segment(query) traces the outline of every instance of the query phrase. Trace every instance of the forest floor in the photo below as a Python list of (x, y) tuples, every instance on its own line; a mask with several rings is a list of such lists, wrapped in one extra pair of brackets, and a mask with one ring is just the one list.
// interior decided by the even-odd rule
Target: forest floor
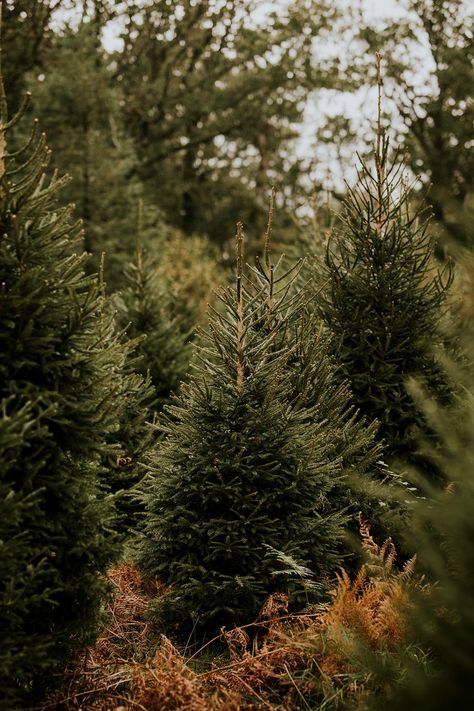
[(107, 622), (95, 646), (87, 650), (76, 664), (67, 669), (56, 689), (36, 711), (134, 711), (294, 711), (302, 709), (364, 709), (370, 696), (391, 690), (382, 688), (368, 660), (374, 652), (388, 657), (392, 668), (397, 668), (397, 658), (402, 657), (406, 632), (406, 612), (410, 604), (410, 587), (417, 585), (412, 576), (411, 565), (401, 572), (393, 567), (395, 552), (390, 541), (379, 548), (366, 530), (363, 544), (372, 557), (372, 564), (363, 566), (353, 581), (342, 569), (328, 603), (299, 614), (289, 614), (287, 597), (277, 593), (268, 599), (257, 620), (246, 626), (228, 630), (222, 629), (220, 635), (203, 646), (179, 648), (160, 632), (158, 623), (153, 620), (153, 606), (166, 589), (157, 582), (145, 582), (131, 562), (123, 562), (111, 569), (108, 576), (113, 590), (107, 609)]

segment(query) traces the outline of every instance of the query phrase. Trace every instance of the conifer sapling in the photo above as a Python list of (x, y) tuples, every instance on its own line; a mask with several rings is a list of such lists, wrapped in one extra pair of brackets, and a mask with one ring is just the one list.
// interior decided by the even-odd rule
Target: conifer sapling
[(184, 632), (195, 627), (213, 635), (221, 624), (233, 625), (253, 621), (267, 595), (276, 590), (290, 591), (298, 587), (288, 570), (288, 560), (293, 560), (293, 576), (308, 565), (324, 581), (337, 564), (344, 514), (329, 509), (328, 496), (341, 474), (341, 458), (335, 454), (328, 426), (317, 418), (315, 409), (296, 407), (290, 363), (294, 351), (284, 340), (292, 319), (291, 273), (275, 275), (276, 270), (269, 264), (270, 280), (262, 288), (243, 267), (243, 231), (239, 224), (237, 238), (237, 284), (219, 292), (224, 312), (210, 311), (208, 340), (197, 349), (194, 368), (189, 380), (168, 410), (167, 440), (157, 448), (144, 495), (148, 513), (139, 552), (139, 564), (146, 573), (172, 585), (170, 594), (161, 605), (161, 617)]
[(451, 278), (450, 265), (440, 271), (434, 265), (431, 238), (423, 211), (412, 206), (413, 192), (404, 184), (403, 165), (388, 161), (389, 143), (381, 128), (381, 93), (380, 62), (378, 58), (378, 80), (379, 88), (378, 125), (373, 171), (362, 161), (358, 175), (358, 182), (344, 202), (343, 229), (335, 232), (329, 244), (322, 276), (329, 286), (317, 295), (318, 310), (334, 339), (334, 355), (341, 366), (341, 376), (349, 380), (357, 407), (370, 419), (377, 418), (380, 423), (380, 435), (386, 443), (386, 456), (414, 457), (417, 432), (427, 431), (424, 416), (406, 390), (407, 378), (420, 378), (434, 393), (448, 395), (445, 377), (434, 349), (445, 344), (446, 338), (441, 325)]
[(4, 141), (17, 117), (8, 123), (5, 96), (1, 92), (0, 153), (0, 418), (0, 488), (2, 496), (2, 574), (0, 582), (0, 626), (5, 633), (0, 650), (0, 685), (7, 700), (5, 708), (11, 708), (28, 693), (39, 691), (41, 674), (61, 664), (95, 637), (100, 602), (107, 588), (103, 573), (119, 551), (112, 532), (113, 506), (104, 482), (103, 459), (115, 449), (109, 440), (117, 430), (122, 409), (122, 369), (129, 349), (117, 336), (113, 317), (103, 309), (103, 301), (95, 279), (84, 275), (85, 255), (77, 256), (73, 251), (81, 247), (81, 227), (71, 219), (72, 207), (58, 207), (56, 196), (65, 179), (45, 177), (49, 156), (44, 136), (37, 136), (36, 126), (27, 144), (11, 154)]

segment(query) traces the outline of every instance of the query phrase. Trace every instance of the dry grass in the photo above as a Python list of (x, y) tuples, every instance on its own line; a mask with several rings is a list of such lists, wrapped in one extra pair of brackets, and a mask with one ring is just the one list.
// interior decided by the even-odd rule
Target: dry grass
[(227, 654), (210, 661), (205, 671), (195, 671), (195, 662), (206, 654), (205, 648), (187, 658), (163, 634), (159, 639), (145, 617), (151, 600), (165, 592), (164, 586), (144, 582), (131, 563), (123, 563), (110, 571), (109, 578), (117, 591), (109, 608), (110, 622), (97, 643), (66, 676), (67, 684), (38, 709), (51, 709), (103, 711), (175, 711), (290, 711), (313, 708), (324, 700), (327, 708), (346, 708), (346, 702), (357, 703), (360, 709), (370, 689), (368, 669), (358, 667), (357, 649), (361, 642), (372, 650), (394, 651), (405, 636), (405, 614), (409, 601), (409, 590), (414, 561), (410, 561), (402, 572), (394, 570), (395, 549), (389, 540), (380, 548), (372, 539), (367, 526), (360, 524), (363, 543), (369, 558), (353, 582), (344, 571), (339, 574), (332, 601), (320, 609), (300, 615), (289, 614), (287, 597), (277, 593), (268, 599), (258, 620), (245, 627), (221, 631), (220, 640), (226, 642)]
[(108, 577), (113, 587), (113, 595), (107, 609), (109, 623), (94, 647), (87, 650), (75, 666), (66, 670), (67, 686), (62, 688), (39, 709), (85, 709), (106, 711), (117, 708), (117, 701), (121, 696), (120, 689), (128, 688), (133, 678), (130, 662), (146, 654), (151, 630), (145, 616), (151, 599), (163, 593), (166, 589), (158, 583), (145, 583), (136, 568), (129, 562), (124, 562), (110, 569)]

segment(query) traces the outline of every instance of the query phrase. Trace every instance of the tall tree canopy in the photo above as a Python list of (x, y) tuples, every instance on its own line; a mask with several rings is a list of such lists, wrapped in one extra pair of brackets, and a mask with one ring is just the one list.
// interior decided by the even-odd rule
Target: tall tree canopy
[(249, 218), (259, 232), (263, 232), (265, 216), (265, 188), (272, 183), (285, 183), (288, 199), (302, 168), (290, 149), (296, 125), (302, 121), (307, 93), (314, 85), (327, 82), (313, 60), (315, 38), (330, 25), (336, 13), (329, 2), (302, 2), (284, 3), (262, 20), (256, 13), (258, 3), (243, 0), (170, 3), (163, 0), (149, 2), (128, 3), (122, 50), (116, 56), (118, 80), (123, 89), (126, 125), (133, 136), (140, 160), (137, 170), (165, 209), (168, 221), (183, 228), (185, 232), (204, 231), (222, 242), (222, 229), (231, 230), (232, 216)]

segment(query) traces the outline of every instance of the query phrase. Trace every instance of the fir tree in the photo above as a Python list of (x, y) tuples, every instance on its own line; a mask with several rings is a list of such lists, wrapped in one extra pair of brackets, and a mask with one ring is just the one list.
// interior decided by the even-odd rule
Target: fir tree
[(219, 294), (225, 312), (211, 311), (209, 341), (198, 349), (195, 367), (190, 378), (169, 410), (166, 442), (156, 451), (145, 495), (148, 513), (138, 561), (147, 574), (174, 585), (161, 610), (162, 617), (186, 631), (194, 627), (213, 633), (222, 624), (249, 622), (256, 616), (266, 596), (273, 591), (294, 589), (296, 583), (288, 578), (289, 568), (301, 575), (302, 566), (310, 566), (322, 581), (337, 564), (344, 514), (329, 510), (328, 495), (341, 474), (341, 459), (333, 453), (330, 430), (312, 409), (296, 407), (289, 363), (293, 350), (283, 343), (275, 347), (293, 317), (289, 309), (288, 274), (274, 280), (270, 300), (267, 288), (260, 288), (251, 277), (244, 277), (242, 266), (242, 230), (238, 228), (237, 288), (230, 287)]
[[(471, 357), (470, 372), (451, 362), (446, 368), (454, 390), (460, 382), (462, 386), (448, 406), (436, 402), (419, 383), (411, 383), (410, 390), (437, 436), (437, 448), (427, 439), (422, 444), (423, 458), (438, 471), (442, 471), (448, 484), (443, 490), (430, 485), (426, 470), (410, 472), (414, 483), (425, 490), (427, 495), (413, 502), (411, 523), (404, 531), (409, 546), (416, 540), (417, 560), (416, 569), (424, 575), (424, 590), (412, 596), (408, 617), (406, 645), (421, 652), (407, 656), (405, 650), (401, 650), (404, 670), (402, 681), (395, 688), (380, 684), (388, 692), (386, 698), (375, 697), (369, 708), (396, 711), (404, 709), (426, 709), (432, 711), (443, 711), (448, 708), (471, 708), (474, 702), (473, 676), (474, 668), (474, 611), (472, 603), (474, 595), (474, 557), (472, 543), (474, 532), (474, 480), (473, 476), (474, 446), (474, 393), (472, 371), (472, 339), (466, 349)], [(383, 670), (377, 658), (373, 658), (372, 673), (377, 674)]]
[(1, 424), (2, 562), (0, 589), (0, 626), (6, 633), (0, 651), (1, 685), (8, 709), (27, 692), (40, 690), (40, 677), (90, 642), (95, 634), (100, 602), (107, 588), (103, 573), (119, 551), (110, 530), (114, 508), (101, 478), (103, 457), (114, 449), (109, 440), (118, 428), (123, 406), (122, 370), (129, 349), (116, 337), (114, 318), (106, 311), (95, 279), (83, 275), (87, 255), (78, 256), (73, 252), (81, 243), (80, 225), (71, 220), (72, 207), (59, 208), (55, 196), (65, 179), (45, 177), (49, 155), (44, 136), (31, 135), (29, 142), (14, 155), (7, 152), (4, 139), (13, 124), (6, 121), (6, 100), (2, 92), (0, 135), (0, 378)]
[[(263, 310), (261, 319), (257, 323), (260, 332), (264, 322), (266, 334), (272, 334), (275, 349), (291, 348), (291, 353), (288, 362), (294, 407), (311, 411), (319, 423), (325, 423), (325, 427), (332, 428), (329, 439), (332, 444), (334, 456), (340, 457), (346, 466), (353, 464), (361, 471), (373, 463), (381, 448), (372, 444), (378, 427), (376, 422), (369, 423), (359, 416), (353, 401), (348, 381), (341, 382), (337, 372), (340, 367), (331, 352), (335, 348), (331, 336), (310, 307), (305, 279), (300, 284), (299, 271), (304, 272), (304, 260), (298, 260), (288, 272), (274, 281), (281, 264), (273, 265), (271, 261), (271, 249), (275, 191), (273, 187), (271, 195), (268, 221), (264, 242), (263, 259), (256, 258), (256, 266), (253, 270), (253, 288), (267, 296), (262, 301)], [(289, 278), (294, 271), (295, 279)]]
[(143, 377), (138, 371), (141, 359), (136, 353), (137, 343), (123, 339), (130, 352), (123, 366), (120, 393), (123, 403), (119, 416), (118, 431), (110, 434), (109, 441), (114, 450), (108, 453), (104, 461), (105, 468), (102, 474), (106, 485), (114, 495), (115, 513), (114, 530), (127, 541), (141, 525), (144, 511), (138, 496), (138, 488), (145, 474), (144, 463), (154, 440), (153, 423), (153, 413), (148, 404), (154, 400), (154, 388), (149, 377)]
[[(0, 421), (0, 581), (0, 619), (2, 631), (2, 648), (0, 652), (0, 708), (6, 711), (20, 698), (17, 682), (25, 682), (25, 674), (32, 671), (31, 655), (33, 654), (33, 666), (47, 663), (47, 637), (39, 631), (36, 635), (22, 625), (24, 618), (31, 614), (33, 608), (49, 601), (53, 593), (48, 587), (48, 556), (52, 551), (43, 543), (43, 555), (32, 556), (31, 552), (37, 545), (32, 531), (22, 527), (37, 513), (40, 494), (30, 488), (15, 486), (21, 462), (28, 458), (28, 470), (32, 478), (44, 467), (42, 442), (47, 433), (38, 414), (33, 412), (34, 404), (29, 402), (22, 404), (15, 397), (2, 399)], [(41, 595), (37, 595), (43, 577), (45, 583)]]
[[(432, 208), (438, 235), (438, 251), (442, 254), (448, 251), (457, 256), (460, 246), (472, 249), (473, 221), (473, 193), (474, 147), (472, 143), (474, 68), (474, 45), (472, 37), (474, 10), (469, 0), (411, 0), (406, 4), (407, 12), (387, 20), (381, 27), (369, 21), (359, 29), (359, 36), (367, 47), (363, 53), (369, 57), (377, 48), (386, 55), (386, 81), (390, 88), (390, 94), (406, 130), (401, 133), (410, 168), (431, 183), (427, 198)], [(422, 55), (425, 79), (421, 82), (416, 79), (413, 67)], [(364, 71), (360, 64), (360, 46), (357, 42), (359, 71)]]
[(126, 349), (126, 357), (117, 382), (117, 398), (121, 400), (123, 406), (118, 412), (118, 429), (110, 434), (108, 440), (111, 446), (104, 459), (104, 468), (101, 474), (107, 487), (114, 494), (115, 514), (114, 529), (126, 542), (140, 524), (144, 509), (139, 502), (136, 490), (144, 475), (143, 461), (153, 441), (153, 432), (152, 428), (153, 412), (149, 405), (155, 400), (155, 390), (148, 371), (141, 375), (142, 359), (140, 352), (140, 338), (130, 339), (126, 329), (120, 329), (120, 317), (116, 309), (117, 301), (116, 295), (107, 298), (104, 279), (105, 265), (105, 253), (103, 253), (100, 265), (99, 281), (103, 306), (117, 322), (117, 335)]
[(126, 286), (117, 299), (119, 318), (129, 337), (138, 340), (136, 352), (136, 367), (145, 377), (148, 373), (151, 380), (152, 388), (147, 404), (152, 413), (161, 411), (164, 405), (169, 402), (171, 395), (177, 391), (180, 383), (185, 377), (189, 366), (191, 333), (185, 333), (186, 325), (181, 323), (179, 315), (173, 316), (170, 296), (162, 286), (157, 268), (150, 256), (143, 253), (141, 245), (137, 243), (136, 261), (125, 274)]
[(379, 74), (379, 113), (374, 172), (363, 162), (358, 174), (358, 184), (349, 193), (343, 212), (344, 229), (336, 232), (328, 247), (324, 268), (323, 281), (327, 280), (328, 288), (320, 291), (317, 298), (319, 311), (334, 339), (334, 353), (341, 365), (341, 375), (349, 380), (357, 406), (366, 417), (378, 419), (388, 455), (412, 456), (415, 446), (416, 432), (426, 429), (423, 415), (406, 390), (407, 377), (418, 377), (435, 392), (447, 394), (444, 375), (434, 352), (445, 340), (441, 325), (451, 278), (450, 267), (441, 273), (434, 267), (430, 233), (423, 211), (411, 211), (411, 193), (404, 182), (402, 165), (388, 162), (388, 140), (384, 137), (380, 124), (380, 78)]
[(218, 264), (226, 257), (204, 236), (186, 236), (176, 229), (160, 245), (159, 256), (156, 260), (156, 279), (167, 296), (167, 305), (170, 317), (178, 324), (181, 333), (187, 337), (192, 334), (193, 338), (197, 329), (206, 323), (208, 305), (215, 302), (215, 285), (221, 283), (228, 278), (228, 271)]

